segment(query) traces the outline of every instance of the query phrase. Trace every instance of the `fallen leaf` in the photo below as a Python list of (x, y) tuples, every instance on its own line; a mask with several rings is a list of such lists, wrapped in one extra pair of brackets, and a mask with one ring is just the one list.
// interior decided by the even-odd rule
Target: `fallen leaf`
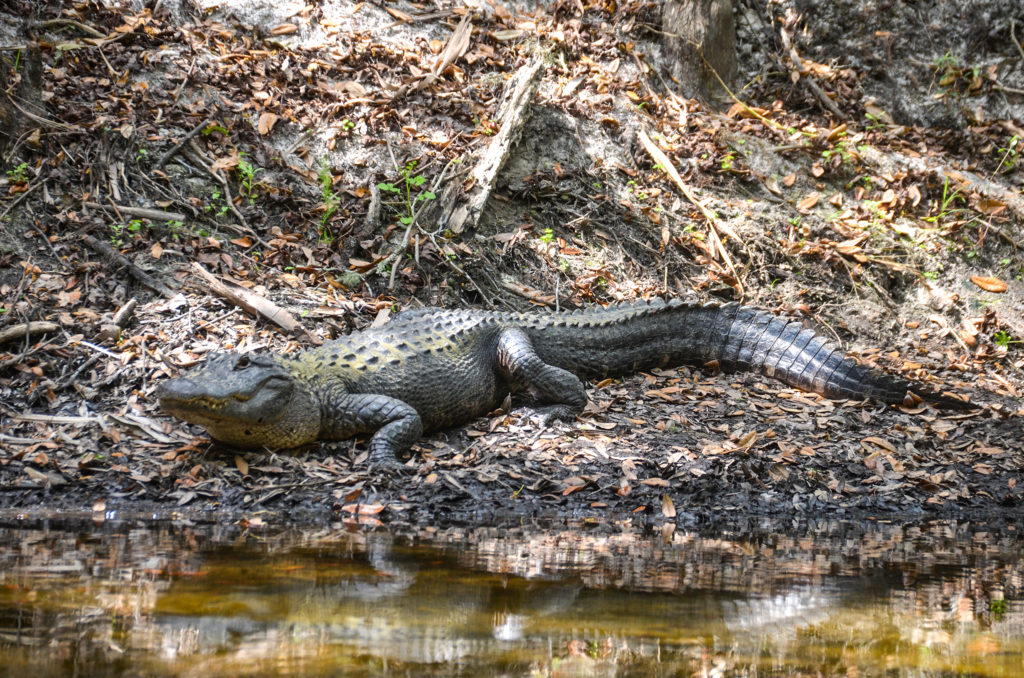
[(279, 118), (280, 117), (276, 114), (264, 111), (259, 117), (257, 130), (260, 135), (266, 135), (270, 133)]
[(640, 483), (646, 485), (654, 487), (669, 487), (669, 482), (662, 478), (655, 477), (641, 480)]
[(274, 27), (270, 30), (270, 34), (275, 36), (291, 34), (296, 32), (298, 28), (295, 24), (289, 23), (284, 23)]
[(911, 205), (915, 207), (919, 204), (922, 198), (922, 195), (919, 189), (916, 185), (911, 185), (907, 190), (908, 197), (911, 199)]
[(239, 455), (235, 455), (235, 464), (240, 473), (244, 476), (248, 475), (249, 471), (249, 466), (245, 459)]
[(971, 276), (971, 281), (979, 287), (984, 290), (996, 293), (1006, 292), (1007, 288), (1006, 283), (1000, 279), (992, 277)]
[(798, 212), (807, 212), (816, 205), (820, 198), (820, 193), (816, 192), (812, 192), (802, 199), (797, 205)]
[(865, 449), (867, 444), (871, 444), (889, 451), (895, 453), (896, 449), (893, 444), (886, 440), (875, 436), (868, 436), (870, 437), (863, 438), (861, 442)]
[(673, 502), (670, 496), (666, 494), (667, 495), (662, 495), (661, 501), (662, 505), (662, 512), (666, 518), (674, 518), (676, 515), (676, 510)]

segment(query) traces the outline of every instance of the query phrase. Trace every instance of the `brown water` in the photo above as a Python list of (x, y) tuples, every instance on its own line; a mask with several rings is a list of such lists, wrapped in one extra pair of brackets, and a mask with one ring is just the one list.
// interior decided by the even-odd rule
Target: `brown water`
[(868, 524), (748, 525), (707, 536), (668, 530), (652, 534), (624, 524), (370, 531), (344, 527), (316, 530), (161, 522), (22, 521), (0, 515), (0, 676), (296, 676), (1024, 676), (1023, 542), (1013, 529), (990, 530), (956, 523), (934, 523), (912, 527)]

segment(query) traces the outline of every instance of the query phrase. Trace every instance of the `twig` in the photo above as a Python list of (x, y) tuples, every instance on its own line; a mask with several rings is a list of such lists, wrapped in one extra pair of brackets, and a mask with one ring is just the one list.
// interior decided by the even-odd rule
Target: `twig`
[(1015, 20), (1011, 16), (1010, 21), (1010, 32), (1011, 38), (1021, 56), (1022, 62), (1024, 62), (1024, 48), (1021, 43), (1017, 38), (1015, 34)]
[(178, 100), (184, 88), (188, 83), (195, 68), (197, 60), (194, 56), (190, 66), (190, 67), (183, 80), (175, 90), (172, 97), (172, 102), (176, 103)]
[(131, 276), (146, 287), (168, 298), (172, 298), (176, 293), (166, 285), (140, 269), (123, 255), (113, 249), (110, 245), (87, 234), (83, 234), (81, 238), (88, 246), (105, 258), (126, 268)]
[(268, 246), (248, 225), (245, 219), (237, 209), (234, 204), (229, 182), (223, 174), (219, 173), (212, 168), (212, 162), (204, 158), (204, 154), (195, 142), (194, 138), (188, 141), (189, 148), (203, 161), (203, 165), (208, 172), (212, 176), (220, 182), (224, 191), (224, 197), (225, 203), (242, 225), (238, 227), (242, 233), (255, 237), (263, 246)]
[(39, 116), (23, 108), (16, 103), (13, 97), (8, 94), (7, 99), (18, 111), (26, 117), (39, 124), (44, 126), (56, 128), (66, 132), (80, 131), (82, 128), (78, 126), (74, 126)]
[(188, 218), (185, 214), (174, 212), (169, 212), (148, 208), (140, 208), (113, 204), (107, 205), (91, 202), (85, 202), (84, 205), (91, 208), (107, 210), (147, 219), (159, 222), (174, 221), (184, 221)]
[(794, 68), (794, 72), (802, 76), (806, 85), (825, 108), (840, 120), (848, 120), (847, 116), (840, 110), (836, 104), (824, 91), (803, 65), (802, 60), (792, 43), (791, 38), (785, 26), (782, 26), (779, 32), (783, 46), (786, 50)]
[(68, 25), (73, 26), (97, 38), (106, 39), (108, 35), (86, 24), (70, 19), (52, 19), (39, 23), (40, 27), (46, 28), (61, 25)]
[(205, 118), (202, 122), (187, 133), (184, 138), (177, 143), (169, 150), (161, 156), (154, 167), (155, 170), (161, 170), (168, 160), (172, 157), (187, 143), (210, 124), (210, 118)]
[(191, 266), (192, 271), (202, 279), (211, 291), (253, 315), (264, 317), (290, 333), (297, 331), (304, 331), (302, 327), (287, 311), (265, 298), (239, 286), (227, 283), (219, 279), (204, 268), (197, 262), (193, 262)]
[[(403, 236), (402, 242), (396, 250), (384, 261), (385, 265), (393, 260), (397, 263), (397, 259), (406, 251), (410, 237), (411, 232), (414, 226), (418, 227), (423, 232), (423, 228), (418, 226), (418, 218), (427, 205), (426, 200), (420, 203), (419, 208), (414, 210), (411, 220)], [(456, 163), (456, 158), (453, 158), (444, 168), (431, 187), (432, 192), (436, 191), (443, 181), (449, 170)], [(392, 265), (388, 285), (389, 289), (393, 289), (397, 267), (398, 266)], [(378, 208), (379, 211), (379, 190), (374, 185), (373, 189), (377, 190)], [(417, 246), (416, 259), (418, 264), (418, 248)], [(371, 198), (373, 193), (371, 190)]]
[(644, 130), (640, 130), (638, 137), (645, 149), (655, 162), (660, 165), (683, 194), (701, 212), (708, 224), (708, 231), (714, 246), (736, 281), (737, 289), (742, 297), (743, 291), (742, 281), (733, 264), (731, 259), (718, 234), (719, 227), (740, 244), (744, 244), (742, 240), (731, 228), (719, 223), (717, 218), (700, 202), (692, 191), (684, 182), (668, 156), (651, 140)]
[(42, 185), (43, 181), (37, 181), (31, 185), (24, 191), (9, 205), (8, 205), (0, 215), (0, 221), (17, 205), (29, 195), (33, 191), (41, 185)]
[(23, 338), (31, 335), (57, 331), (61, 329), (61, 326), (55, 323), (47, 321), (31, 321), (10, 326), (0, 330), (0, 343)]
[(441, 256), (443, 262), (468, 280), (482, 297), (485, 305), (489, 308), (494, 308), (494, 304), (491, 299), (468, 273), (447, 257), (444, 253), (440, 245), (436, 240), (434, 234), (427, 232), (420, 228), (420, 232), (425, 234), (431, 241)]

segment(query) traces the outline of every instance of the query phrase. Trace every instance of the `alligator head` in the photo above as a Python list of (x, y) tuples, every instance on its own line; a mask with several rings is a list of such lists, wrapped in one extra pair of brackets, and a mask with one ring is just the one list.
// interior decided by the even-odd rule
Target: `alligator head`
[(320, 409), (307, 390), (279, 360), (269, 356), (256, 356), (222, 353), (211, 356), (199, 367), (185, 376), (160, 383), (155, 392), (161, 407), (168, 414), (205, 428), (216, 441), (242, 448), (281, 448), (294, 447), (315, 441), (319, 436), (321, 421)]

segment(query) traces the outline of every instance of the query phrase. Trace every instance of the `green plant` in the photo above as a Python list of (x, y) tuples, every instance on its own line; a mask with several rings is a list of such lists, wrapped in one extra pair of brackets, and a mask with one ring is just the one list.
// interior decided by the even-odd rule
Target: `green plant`
[(355, 127), (355, 123), (350, 120), (346, 118), (346, 119), (342, 121), (340, 125), (342, 129), (346, 132), (350, 131)]
[(948, 178), (944, 179), (942, 195), (938, 206), (938, 214), (923, 218), (926, 221), (931, 222), (937, 225), (950, 216), (960, 211), (960, 210), (953, 207), (956, 203), (964, 200), (960, 194), (960, 190), (956, 189), (950, 192), (950, 183)]
[(1012, 344), (1019, 344), (1024, 343), (1024, 340), (1018, 339), (1013, 339), (1010, 334), (1003, 330), (998, 330), (993, 335), (993, 341), (999, 346), (1003, 348), (1007, 348)]
[(333, 176), (325, 160), (320, 160), (317, 174), (321, 192), (323, 207), (318, 234), (319, 242), (323, 244), (329, 244), (333, 239), (327, 225), (331, 218), (339, 209), (341, 202), (341, 198), (333, 189)]
[(865, 126), (866, 130), (872, 131), (885, 128), (885, 122), (878, 116), (866, 112), (864, 117), (868, 120), (868, 124)]
[[(221, 217), (228, 213), (229, 207), (222, 199), (223, 195), (220, 190), (215, 189), (211, 194), (209, 203), (205, 207), (205, 212), (210, 213), (217, 209), (216, 216)], [(223, 202), (218, 206), (218, 202)]]
[(139, 234), (143, 225), (141, 219), (134, 219), (125, 224), (111, 224), (110, 228), (112, 232), (110, 238), (111, 244), (118, 247), (123, 245), (125, 241), (124, 237), (128, 234), (134, 237)]
[(177, 220), (170, 220), (165, 223), (169, 230), (172, 239), (176, 241), (179, 240), (180, 232), (185, 224), (181, 221)]
[(1013, 135), (1005, 147), (998, 148), (997, 152), (1001, 154), (996, 172), (999, 173), (1005, 173), (1013, 170), (1018, 165), (1020, 158), (1020, 153), (1017, 148), (1021, 144), (1022, 138), (1018, 135)]
[(394, 193), (402, 198), (402, 211), (406, 214), (398, 219), (402, 224), (411, 225), (415, 218), (415, 207), (421, 201), (430, 201), (436, 198), (435, 194), (428, 190), (423, 189), (426, 180), (422, 174), (414, 174), (417, 161), (409, 161), (401, 171), (402, 184), (397, 186), (389, 182), (378, 183), (378, 188), (382, 191)]
[(549, 244), (554, 241), (554, 236), (553, 232), (551, 228), (546, 228), (543, 233), (539, 238), (543, 243)]
[(958, 59), (947, 50), (942, 57), (938, 57), (932, 64), (933, 68), (937, 70), (946, 69), (954, 69), (958, 67)]
[(7, 178), (16, 183), (25, 183), (28, 179), (27, 172), (28, 164), (23, 162), (11, 169), (6, 171)]
[(252, 163), (240, 158), (236, 170), (241, 178), (240, 192), (242, 196), (249, 200), (251, 205), (256, 197), (255, 188), (256, 184), (255, 175), (264, 169), (254, 166)]
[(212, 124), (204, 129), (201, 133), (202, 135), (207, 136), (216, 132), (220, 133), (226, 136), (228, 134), (228, 130), (224, 127), (218, 124)]

